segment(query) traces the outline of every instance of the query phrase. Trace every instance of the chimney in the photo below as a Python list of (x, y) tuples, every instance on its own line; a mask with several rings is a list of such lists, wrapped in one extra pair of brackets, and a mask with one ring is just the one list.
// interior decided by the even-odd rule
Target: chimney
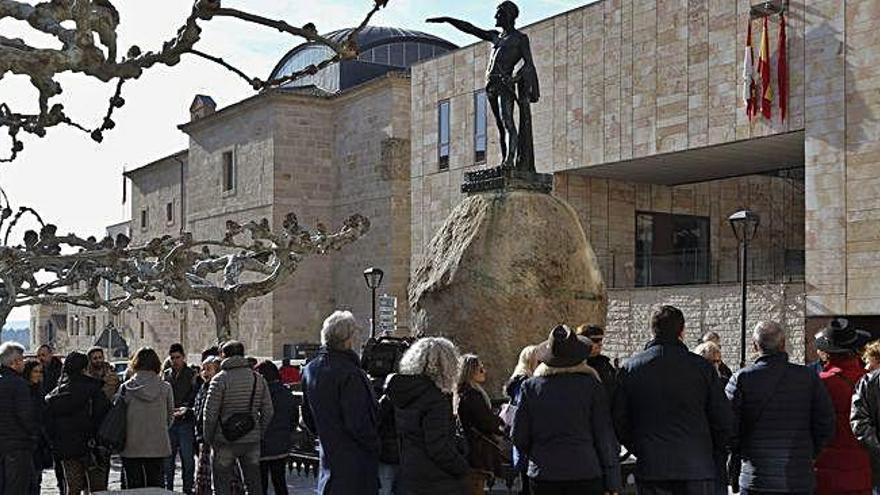
[(195, 121), (213, 114), (216, 110), (216, 103), (210, 96), (204, 95), (196, 95), (190, 107), (191, 121)]

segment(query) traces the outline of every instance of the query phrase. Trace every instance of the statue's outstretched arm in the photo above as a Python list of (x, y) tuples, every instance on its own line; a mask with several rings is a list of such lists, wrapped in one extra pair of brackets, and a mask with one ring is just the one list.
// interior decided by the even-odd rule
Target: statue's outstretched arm
[(485, 41), (492, 41), (497, 36), (497, 32), (493, 30), (484, 30), (479, 28), (468, 22), (448, 17), (436, 17), (427, 19), (426, 22), (433, 23), (448, 23), (457, 29), (461, 31), (479, 38)]

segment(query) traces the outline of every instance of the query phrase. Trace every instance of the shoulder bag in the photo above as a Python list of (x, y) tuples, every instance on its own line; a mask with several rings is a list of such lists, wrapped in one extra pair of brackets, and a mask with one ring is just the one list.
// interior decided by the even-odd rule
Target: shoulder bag
[(256, 422), (254, 418), (253, 409), (254, 398), (257, 381), (257, 375), (253, 372), (253, 384), (247, 412), (236, 413), (223, 420), (220, 425), (223, 434), (226, 439), (231, 442), (235, 442), (249, 433), (256, 427)]

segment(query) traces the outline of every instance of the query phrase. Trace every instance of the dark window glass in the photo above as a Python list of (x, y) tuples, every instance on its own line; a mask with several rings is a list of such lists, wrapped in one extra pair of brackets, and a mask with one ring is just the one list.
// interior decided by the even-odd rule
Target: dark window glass
[(404, 47), (402, 43), (396, 43), (389, 46), (390, 54), (390, 65), (401, 67), (405, 67), (404, 54)]
[(145, 209), (141, 210), (141, 219), (140, 224), (141, 222), (141, 228), (146, 228), (148, 224), (148, 216), (147, 211), (148, 210)]
[(475, 118), (474, 125), (474, 140), (475, 162), (479, 163), (486, 161), (487, 137), (487, 102), (485, 90), (479, 90), (474, 95), (474, 114)]
[(675, 285), (709, 283), (710, 252), (709, 247), (709, 219), (705, 217), (659, 213), (636, 212), (636, 286)]
[(166, 218), (167, 222), (173, 222), (173, 202), (170, 202), (166, 204)]
[(374, 48), (374, 62), (387, 65), (389, 62), (389, 46), (385, 45)]
[(439, 126), (438, 135), (439, 168), (442, 170), (448, 169), (449, 165), (450, 145), (450, 104), (449, 100), (444, 100), (439, 103), (438, 110), (438, 122)]
[(234, 155), (232, 151), (223, 152), (223, 167), (222, 171), (223, 177), (223, 192), (234, 190), (235, 186), (235, 164)]
[(405, 65), (408, 67), (415, 63), (415, 62), (419, 60), (419, 52), (418, 43), (405, 43)]

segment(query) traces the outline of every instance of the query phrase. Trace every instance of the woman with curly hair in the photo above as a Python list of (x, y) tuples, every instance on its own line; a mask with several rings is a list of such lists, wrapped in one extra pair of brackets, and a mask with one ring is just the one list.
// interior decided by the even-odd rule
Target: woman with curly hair
[(401, 442), (398, 484), (401, 493), (409, 495), (460, 495), (468, 493), (465, 478), (469, 470), (468, 462), (463, 452), (466, 448), (457, 434), (452, 409), (452, 394), (456, 387), (459, 365), (459, 352), (448, 339), (434, 337), (419, 339), (403, 356), (400, 363), (400, 373), (390, 377), (386, 392), (395, 408), (396, 429)]

